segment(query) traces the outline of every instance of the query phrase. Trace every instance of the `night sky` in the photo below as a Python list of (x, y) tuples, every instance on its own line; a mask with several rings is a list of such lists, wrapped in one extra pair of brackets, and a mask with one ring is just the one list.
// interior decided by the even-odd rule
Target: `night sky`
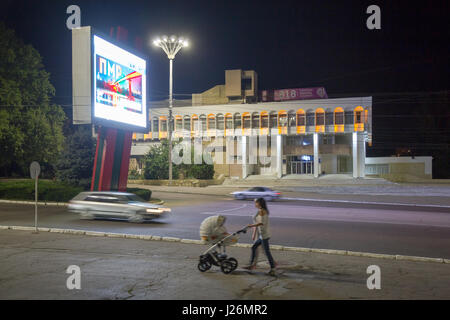
[[(191, 46), (177, 55), (174, 66), (174, 94), (199, 93), (215, 85), (224, 83), (224, 70), (238, 68), (258, 71), (260, 89), (325, 86), (329, 94), (344, 94), (355, 95), (387, 92), (448, 90), (449, 48), (448, 1), (428, 1), (424, 2), (398, 1), (174, 1), (43, 1), (3, 0), (0, 20), (5, 21), (7, 26), (16, 30), (18, 36), (34, 46), (42, 55), (46, 69), (52, 73), (52, 82), (57, 88), (57, 103), (70, 102), (71, 88), (71, 33), (66, 27), (66, 8), (71, 4), (77, 4), (81, 9), (81, 26), (92, 26), (108, 34), (111, 27), (121, 26), (129, 30), (129, 45), (133, 45), (132, 38), (139, 35), (144, 41), (144, 54), (149, 57), (150, 87), (150, 99), (165, 99), (168, 91), (168, 60), (162, 50), (151, 46), (151, 40), (162, 34), (184, 35), (190, 39)], [(365, 10), (372, 3), (381, 7), (381, 30), (368, 30), (366, 26), (368, 15)]]
[[(433, 155), (439, 161), (438, 168), (446, 167), (444, 176), (450, 176), (449, 156), (450, 132), (449, 90), (450, 50), (449, 1), (272, 1), (147, 1), (121, 0), (98, 1), (2, 0), (0, 19), (27, 43), (32, 44), (42, 55), (45, 67), (51, 74), (51, 80), (56, 89), (55, 102), (62, 105), (69, 114), (71, 110), (71, 33), (66, 27), (66, 7), (76, 3), (81, 9), (81, 25), (93, 27), (108, 35), (111, 27), (122, 26), (129, 31), (129, 46), (133, 46), (133, 40), (137, 35), (144, 40), (143, 54), (149, 58), (149, 100), (162, 100), (168, 98), (169, 61), (162, 50), (151, 45), (157, 35), (178, 35), (190, 38), (190, 47), (179, 52), (174, 63), (174, 99), (190, 99), (190, 94), (202, 92), (218, 84), (224, 84), (224, 69), (254, 70), (258, 73), (259, 89), (273, 89), (324, 86), (331, 97), (373, 96), (374, 145), (368, 149), (368, 156), (393, 155), (397, 148), (411, 148), (416, 155)], [(366, 27), (367, 7), (376, 3), (381, 9), (381, 30), (370, 30)], [(444, 97), (432, 98), (435, 92), (444, 92)]]

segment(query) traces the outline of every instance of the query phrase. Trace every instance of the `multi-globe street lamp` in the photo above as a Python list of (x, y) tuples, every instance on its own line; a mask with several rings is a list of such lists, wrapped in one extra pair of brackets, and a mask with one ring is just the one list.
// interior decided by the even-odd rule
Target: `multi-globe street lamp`
[(172, 182), (172, 125), (173, 121), (172, 117), (173, 99), (173, 61), (177, 53), (184, 47), (188, 47), (188, 40), (181, 37), (177, 37), (173, 35), (169, 37), (165, 36), (159, 37), (153, 41), (153, 44), (163, 49), (169, 59), (170, 63), (169, 91), (169, 106), (168, 129), (169, 151), (169, 181)]

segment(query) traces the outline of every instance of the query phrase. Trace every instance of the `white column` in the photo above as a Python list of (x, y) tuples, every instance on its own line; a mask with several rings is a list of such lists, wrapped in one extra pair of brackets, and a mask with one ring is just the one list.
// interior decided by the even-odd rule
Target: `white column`
[(247, 167), (248, 163), (247, 158), (248, 154), (248, 137), (246, 136), (242, 136), (241, 139), (241, 143), (242, 167), (242, 178), (244, 179), (247, 177), (248, 173)]
[(359, 168), (358, 176), (362, 178), (366, 177), (365, 176), (365, 160), (366, 152), (365, 137), (364, 133), (358, 133), (358, 170)]
[(353, 178), (365, 178), (365, 160), (366, 154), (365, 137), (363, 133), (353, 132), (352, 142), (353, 148), (352, 152), (353, 154)]
[(353, 178), (357, 178), (358, 176), (358, 149), (357, 132), (353, 132), (352, 135), (352, 149), (353, 167)]
[(283, 169), (283, 143), (282, 145), (283, 140), (283, 136), (281, 135), (277, 135), (276, 139), (277, 143), (276, 163), (277, 163), (277, 178), (281, 178), (282, 177)]
[(319, 148), (318, 133), (314, 133), (313, 136), (313, 140), (314, 158), (314, 177), (317, 178), (319, 177)]

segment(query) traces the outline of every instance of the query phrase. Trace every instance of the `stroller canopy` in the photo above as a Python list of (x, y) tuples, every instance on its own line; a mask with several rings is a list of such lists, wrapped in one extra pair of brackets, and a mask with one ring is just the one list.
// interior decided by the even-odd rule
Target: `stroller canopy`
[(201, 223), (200, 228), (200, 237), (205, 240), (207, 240), (204, 238), (218, 237), (228, 232), (224, 226), (225, 220), (226, 222), (226, 217), (219, 215), (216, 216), (211, 216), (207, 218)]

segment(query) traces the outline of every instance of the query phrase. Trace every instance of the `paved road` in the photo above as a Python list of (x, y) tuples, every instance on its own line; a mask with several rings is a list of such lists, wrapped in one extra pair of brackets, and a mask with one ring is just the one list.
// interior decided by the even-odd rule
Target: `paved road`
[[(271, 243), (281, 245), (369, 252), (446, 258), (450, 258), (450, 211), (445, 208), (422, 208), (335, 203), (324, 203), (297, 201), (279, 201), (268, 204), (271, 216), (272, 239)], [(115, 232), (169, 236), (193, 239), (198, 239), (198, 228), (202, 220), (210, 215), (221, 214), (227, 216), (228, 220), (226, 225), (229, 231), (237, 230), (251, 222), (252, 216), (255, 212), (252, 201), (241, 201), (233, 200), (228, 197), (213, 195), (200, 195), (154, 192), (154, 197), (165, 199), (166, 205), (173, 208), (172, 214), (167, 218), (143, 224), (132, 224), (127, 222), (99, 220), (93, 221), (80, 220), (78, 216), (67, 212), (65, 208), (57, 207), (40, 207), (39, 216), (39, 226)], [(0, 206), (0, 225), (19, 225), (32, 226), (34, 222), (34, 206), (4, 204)], [(250, 234), (241, 237), (241, 242), (250, 243)]]

